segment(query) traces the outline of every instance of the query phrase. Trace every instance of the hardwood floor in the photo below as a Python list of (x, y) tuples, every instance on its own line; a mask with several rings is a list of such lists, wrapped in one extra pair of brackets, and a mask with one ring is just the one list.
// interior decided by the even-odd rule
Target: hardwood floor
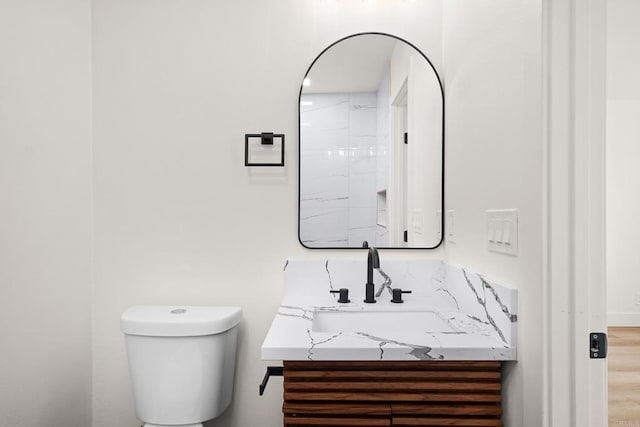
[(609, 327), (608, 332), (608, 372), (609, 378), (608, 382), (609, 404), (609, 427), (640, 427), (640, 327)]

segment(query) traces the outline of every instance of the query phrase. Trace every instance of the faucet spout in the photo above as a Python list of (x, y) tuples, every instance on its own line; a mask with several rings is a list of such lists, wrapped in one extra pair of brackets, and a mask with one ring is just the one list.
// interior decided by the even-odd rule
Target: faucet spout
[(374, 297), (374, 288), (375, 286), (373, 280), (373, 270), (380, 267), (379, 255), (376, 248), (369, 248), (367, 244), (366, 247), (363, 243), (363, 247), (368, 248), (367, 265), (367, 281), (365, 285), (365, 303), (375, 303), (376, 301)]
[(376, 269), (380, 267), (379, 256), (378, 252), (376, 248), (368, 248), (367, 267), (367, 284), (373, 284), (373, 269)]

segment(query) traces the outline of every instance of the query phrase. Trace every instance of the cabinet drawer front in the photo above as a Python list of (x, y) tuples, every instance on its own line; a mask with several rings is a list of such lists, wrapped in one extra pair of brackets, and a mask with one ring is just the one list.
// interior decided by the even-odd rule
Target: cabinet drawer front
[(502, 422), (498, 419), (478, 419), (456, 418), (425, 418), (403, 417), (393, 417), (392, 426), (403, 427), (412, 427), (416, 426), (431, 427), (456, 426), (459, 427), (502, 427)]
[(283, 409), (286, 427), (331, 425), (336, 426), (376, 426), (380, 425), (421, 426), (501, 427), (501, 362), (454, 362), (432, 361), (400, 362), (326, 362), (285, 361), (284, 366), (284, 400)]
[(383, 426), (391, 426), (391, 419), (355, 418), (334, 418), (312, 417), (284, 417), (284, 427), (295, 427), (302, 426), (306, 427), (319, 426), (368, 426), (372, 427)]
[(283, 407), (283, 412), (285, 416), (294, 416), (300, 414), (312, 414), (315, 416), (345, 415), (356, 416), (377, 416), (390, 418), (392, 413), (391, 407), (390, 403), (382, 402), (365, 403), (359, 402), (329, 402), (307, 401), (291, 401), (285, 400)]

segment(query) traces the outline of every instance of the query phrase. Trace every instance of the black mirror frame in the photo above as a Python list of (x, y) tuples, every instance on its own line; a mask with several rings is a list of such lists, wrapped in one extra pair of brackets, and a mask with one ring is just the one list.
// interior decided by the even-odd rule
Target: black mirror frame
[[(435, 246), (429, 247), (380, 247), (377, 249), (407, 249), (430, 250), (436, 249), (442, 245), (444, 241), (445, 227), (445, 213), (444, 209), (445, 193), (445, 96), (442, 81), (439, 74), (430, 59), (419, 49), (411, 43), (397, 36), (391, 34), (380, 32), (360, 32), (344, 37), (332, 43), (320, 52), (312, 62), (305, 73), (303, 80), (307, 77), (314, 65), (324, 53), (337, 44), (351, 38), (364, 35), (380, 35), (389, 37), (405, 43), (414, 49), (427, 61), (437, 78), (441, 93), (442, 115), (442, 122), (441, 126), (442, 132), (441, 151), (442, 149), (441, 162), (441, 222), (441, 228), (440, 239)], [(297, 233), (299, 243), (305, 248), (315, 250), (324, 250), (328, 249), (333, 250), (346, 250), (363, 249), (360, 247), (310, 247), (305, 245), (300, 238), (300, 234), (301, 184), (300, 179), (301, 175), (300, 171), (301, 159), (301, 128), (300, 124), (301, 120), (300, 102), (304, 86), (301, 82), (297, 106), (298, 110), (298, 235)]]

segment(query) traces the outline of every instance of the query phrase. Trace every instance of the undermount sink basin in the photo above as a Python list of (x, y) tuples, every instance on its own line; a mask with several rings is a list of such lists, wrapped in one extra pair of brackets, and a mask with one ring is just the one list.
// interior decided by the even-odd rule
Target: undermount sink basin
[(362, 333), (377, 336), (382, 336), (405, 331), (434, 332), (459, 332), (453, 327), (435, 311), (411, 309), (406, 310), (378, 310), (356, 311), (332, 311), (318, 310), (314, 311), (312, 326), (312, 332), (325, 332)]

